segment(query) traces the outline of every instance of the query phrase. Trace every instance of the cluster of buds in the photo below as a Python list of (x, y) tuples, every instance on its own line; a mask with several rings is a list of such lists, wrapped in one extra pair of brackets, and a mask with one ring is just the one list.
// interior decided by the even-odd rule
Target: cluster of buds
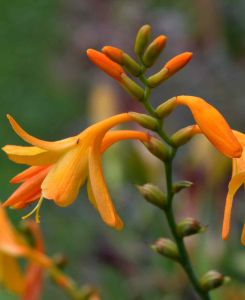
[(148, 79), (143, 76), (146, 69), (152, 67), (163, 50), (166, 44), (167, 38), (165, 35), (159, 35), (150, 42), (151, 32), (151, 27), (148, 25), (144, 25), (139, 30), (135, 40), (134, 51), (138, 59), (138, 61), (120, 49), (112, 46), (105, 46), (99, 51), (92, 49), (87, 49), (87, 54), (90, 60), (102, 70), (120, 83), (125, 90), (136, 99), (140, 101), (144, 101), (145, 95), (145, 89), (128, 76), (127, 72), (132, 76), (137, 77), (149, 88), (154, 88), (173, 75), (188, 63), (192, 56), (192, 52), (185, 52), (178, 55), (169, 60), (157, 73), (152, 75)]

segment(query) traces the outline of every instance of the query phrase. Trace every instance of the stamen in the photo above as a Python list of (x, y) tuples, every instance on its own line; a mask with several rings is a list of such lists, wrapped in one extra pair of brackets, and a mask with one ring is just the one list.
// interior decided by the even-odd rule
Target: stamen
[(24, 220), (28, 218), (33, 214), (35, 213), (35, 219), (36, 223), (40, 223), (40, 210), (42, 203), (44, 199), (45, 198), (41, 197), (38, 202), (36, 206), (35, 206), (33, 210), (30, 211), (27, 215), (23, 216), (22, 215), (22, 219), (24, 219)]

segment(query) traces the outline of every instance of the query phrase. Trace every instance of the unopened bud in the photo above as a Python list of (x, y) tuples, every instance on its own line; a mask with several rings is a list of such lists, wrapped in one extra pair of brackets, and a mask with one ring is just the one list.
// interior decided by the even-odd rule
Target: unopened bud
[(177, 193), (186, 188), (188, 188), (192, 186), (194, 184), (191, 182), (186, 180), (182, 180), (184, 181), (181, 181), (174, 183), (172, 187), (172, 191), (173, 193)]
[(121, 65), (121, 66), (125, 66), (129, 73), (135, 76), (139, 76), (141, 73), (141, 67), (136, 61), (123, 51), (120, 49), (115, 47), (109, 46), (105, 46), (102, 48), (102, 52), (109, 58), (113, 61)]
[(200, 223), (196, 220), (193, 218), (189, 218), (191, 217), (187, 218), (186, 218), (180, 222), (177, 226), (177, 230), (178, 234), (180, 237), (184, 237), (204, 232), (206, 229), (206, 227), (202, 227)]
[(131, 74), (134, 76), (138, 76), (142, 73), (142, 69), (140, 65), (132, 58), (127, 54), (125, 52), (123, 55), (123, 63), (126, 68), (129, 72)]
[(171, 136), (171, 140), (174, 144), (174, 145), (178, 147), (188, 142), (194, 135), (199, 133), (201, 132), (199, 126), (197, 125), (191, 125), (181, 129), (175, 133)]
[(124, 74), (124, 71), (122, 67), (121, 66), (110, 59), (104, 54), (100, 52), (93, 49), (88, 49), (87, 51), (87, 55), (92, 62), (103, 71), (113, 78), (119, 81), (121, 81), (121, 75)]
[(166, 197), (162, 191), (156, 186), (152, 184), (147, 183), (147, 184), (140, 186), (138, 185), (137, 187), (142, 196), (149, 202), (154, 205), (162, 209), (163, 209), (166, 204)]
[(180, 256), (176, 245), (174, 242), (169, 239), (164, 238), (160, 238), (152, 245), (152, 249), (161, 255), (162, 255), (169, 258), (174, 260), (179, 261)]
[(160, 71), (154, 74), (147, 79), (147, 83), (149, 87), (153, 88), (158, 86), (160, 84), (165, 80), (168, 78), (168, 69), (164, 68), (163, 67)]
[(148, 43), (151, 33), (151, 26), (149, 25), (143, 25), (139, 30), (136, 37), (134, 49), (135, 53), (140, 57), (141, 57)]
[(174, 74), (184, 67), (191, 59), (193, 55), (191, 52), (184, 52), (174, 57), (165, 64), (164, 69), (165, 67), (168, 71), (168, 77), (172, 76)]
[(170, 157), (170, 152), (168, 148), (167, 148), (165, 144), (163, 144), (160, 140), (156, 138), (151, 136), (148, 142), (143, 142), (143, 143), (146, 147), (152, 154), (158, 158), (163, 161), (167, 161)]
[(135, 121), (143, 127), (154, 131), (159, 127), (158, 123), (155, 118), (152, 117), (148, 115), (142, 114), (135, 112), (129, 112), (129, 114), (134, 120)]
[(220, 273), (212, 270), (212, 271), (207, 272), (200, 280), (200, 285), (202, 289), (203, 290), (207, 292), (209, 291), (217, 288), (228, 282), (229, 282), (230, 278), (228, 277), (226, 277)]
[(123, 65), (123, 54), (124, 52), (120, 49), (115, 47), (109, 46), (104, 46), (101, 51), (109, 58), (115, 62), (121, 65)]
[(147, 48), (144, 53), (143, 58), (143, 62), (146, 67), (151, 67), (154, 63), (162, 51), (166, 43), (167, 39), (167, 37), (163, 35), (161, 35), (152, 41), (152, 42)]
[(164, 118), (170, 114), (175, 108), (177, 105), (177, 100), (176, 102), (177, 98), (175, 97), (172, 98), (166, 101), (160, 105), (156, 108), (156, 113), (158, 114), (159, 118)]
[(142, 101), (144, 98), (144, 90), (135, 82), (124, 73), (122, 74), (121, 75), (121, 83), (123, 87), (127, 91), (135, 98), (140, 101)]

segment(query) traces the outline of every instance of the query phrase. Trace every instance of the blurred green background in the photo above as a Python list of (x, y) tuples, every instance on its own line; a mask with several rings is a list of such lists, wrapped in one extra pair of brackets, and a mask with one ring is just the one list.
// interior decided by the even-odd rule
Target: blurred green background
[[(174, 1), (148, 0), (139, 1), (99, 0), (83, 1), (37, 0), (1, 1), (0, 10), (0, 36), (1, 40), (0, 71), (1, 144), (23, 144), (11, 129), (5, 117), (6, 113), (12, 114), (27, 131), (43, 139), (56, 140), (78, 133), (93, 121), (128, 110), (141, 110), (140, 106), (132, 100), (109, 78), (88, 61), (85, 52), (87, 48), (99, 49), (106, 44), (119, 47), (131, 54), (136, 32), (141, 25), (148, 23), (152, 25), (154, 35), (163, 34), (168, 36), (167, 47), (152, 72), (158, 69), (171, 57), (185, 51), (191, 51), (195, 54), (189, 65), (170, 80), (153, 92), (153, 104), (156, 105), (175, 95), (188, 94), (202, 97), (220, 109), (233, 128), (244, 131), (245, 26), (244, 18), (245, 4), (244, 0), (189, 0)], [(84, 188), (75, 203), (64, 210), (49, 202), (42, 206), (41, 225), (45, 238), (47, 253), (52, 256), (56, 253), (64, 253), (68, 258), (67, 272), (81, 284), (94, 284), (99, 288), (103, 300), (160, 300), (196, 299), (181, 269), (177, 266), (153, 253), (149, 247), (158, 237), (169, 235), (163, 214), (143, 201), (136, 191), (135, 184), (142, 184), (148, 181), (162, 185), (162, 170), (159, 162), (146, 153), (141, 145), (133, 142), (123, 142), (112, 147), (104, 156), (104, 169), (111, 194), (125, 223), (125, 229), (120, 233), (106, 227), (88, 201)], [(179, 220), (184, 216), (195, 216), (210, 227), (206, 234), (187, 239), (192, 259), (200, 276), (210, 268), (214, 268), (232, 277), (231, 283), (219, 290), (212, 293), (214, 299), (220, 300), (245, 299), (245, 252), (239, 241), (244, 218), (244, 193), (237, 194), (232, 217), (232, 235), (226, 243), (220, 238), (224, 202), (230, 171), (230, 162), (223, 158), (203, 141), (195, 139), (189, 146), (184, 147), (175, 164), (175, 178), (191, 180), (196, 184), (190, 191), (181, 193), (176, 202), (176, 211)], [(0, 159), (1, 200), (6, 199), (14, 189), (7, 181), (24, 167), (9, 162), (2, 152)], [(166, 125), (170, 133), (187, 124), (194, 123), (190, 114), (186, 109), (178, 109), (169, 119)], [(42, 300), (67, 299), (65, 295), (47, 279)], [(11, 217), (16, 224), (26, 211), (10, 212)], [(16, 299), (1, 288), (0, 300)]]

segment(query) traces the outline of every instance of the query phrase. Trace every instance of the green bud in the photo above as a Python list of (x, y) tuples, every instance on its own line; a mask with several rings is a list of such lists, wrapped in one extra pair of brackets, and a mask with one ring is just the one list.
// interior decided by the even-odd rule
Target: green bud
[(158, 114), (159, 118), (164, 118), (170, 114), (176, 107), (177, 105), (177, 98), (175, 97), (172, 98), (164, 102), (156, 108), (156, 113)]
[(152, 42), (147, 48), (143, 56), (143, 62), (146, 67), (151, 67), (154, 63), (162, 51), (166, 43), (167, 38), (163, 35), (161, 35), (152, 41)]
[(162, 255), (168, 258), (172, 259), (176, 261), (179, 261), (180, 258), (177, 246), (176, 245), (172, 240), (165, 238), (160, 238), (152, 245), (152, 249), (161, 255)]
[(129, 55), (125, 53), (123, 53), (123, 64), (129, 72), (130, 73), (134, 76), (139, 76), (142, 72), (141, 66), (132, 58)]
[(170, 153), (168, 148), (167, 148), (165, 144), (163, 144), (160, 140), (156, 138), (151, 136), (148, 142), (143, 142), (143, 143), (152, 154), (158, 158), (163, 161), (167, 161), (170, 157)]
[(200, 133), (200, 130), (198, 126), (196, 125), (191, 125), (181, 129), (175, 133), (171, 136), (171, 141), (178, 147), (182, 145), (187, 143), (195, 134)]
[(142, 196), (149, 202), (154, 205), (162, 209), (166, 204), (166, 197), (162, 191), (156, 186), (152, 184), (147, 183), (147, 184), (140, 186), (138, 185), (137, 187)]
[(215, 289), (221, 286), (230, 281), (230, 278), (224, 276), (218, 272), (213, 270), (208, 272), (204, 275), (202, 277), (200, 280), (200, 285), (202, 289), (203, 290), (207, 292), (211, 290)]
[(154, 88), (161, 84), (162, 82), (168, 78), (168, 69), (164, 68), (163, 67), (160, 71), (154, 74), (147, 79), (148, 86), (152, 88)]
[(141, 57), (148, 43), (151, 33), (151, 26), (149, 25), (143, 25), (139, 30), (136, 37), (134, 49), (135, 53), (140, 57)]
[(177, 231), (179, 236), (182, 237), (193, 235), (195, 234), (204, 232), (206, 229), (206, 227), (202, 227), (200, 223), (196, 220), (193, 218), (188, 217), (181, 221), (177, 226)]
[(143, 127), (154, 131), (159, 127), (158, 123), (155, 118), (152, 117), (148, 115), (142, 114), (135, 112), (129, 112), (129, 115), (139, 124)]
[(122, 73), (121, 76), (121, 83), (124, 88), (135, 98), (140, 101), (142, 101), (144, 98), (144, 90), (136, 83), (124, 73)]
[(184, 180), (182, 181), (181, 181), (174, 183), (172, 187), (172, 191), (173, 193), (177, 193), (183, 189), (191, 187), (193, 184), (193, 183), (189, 181)]

